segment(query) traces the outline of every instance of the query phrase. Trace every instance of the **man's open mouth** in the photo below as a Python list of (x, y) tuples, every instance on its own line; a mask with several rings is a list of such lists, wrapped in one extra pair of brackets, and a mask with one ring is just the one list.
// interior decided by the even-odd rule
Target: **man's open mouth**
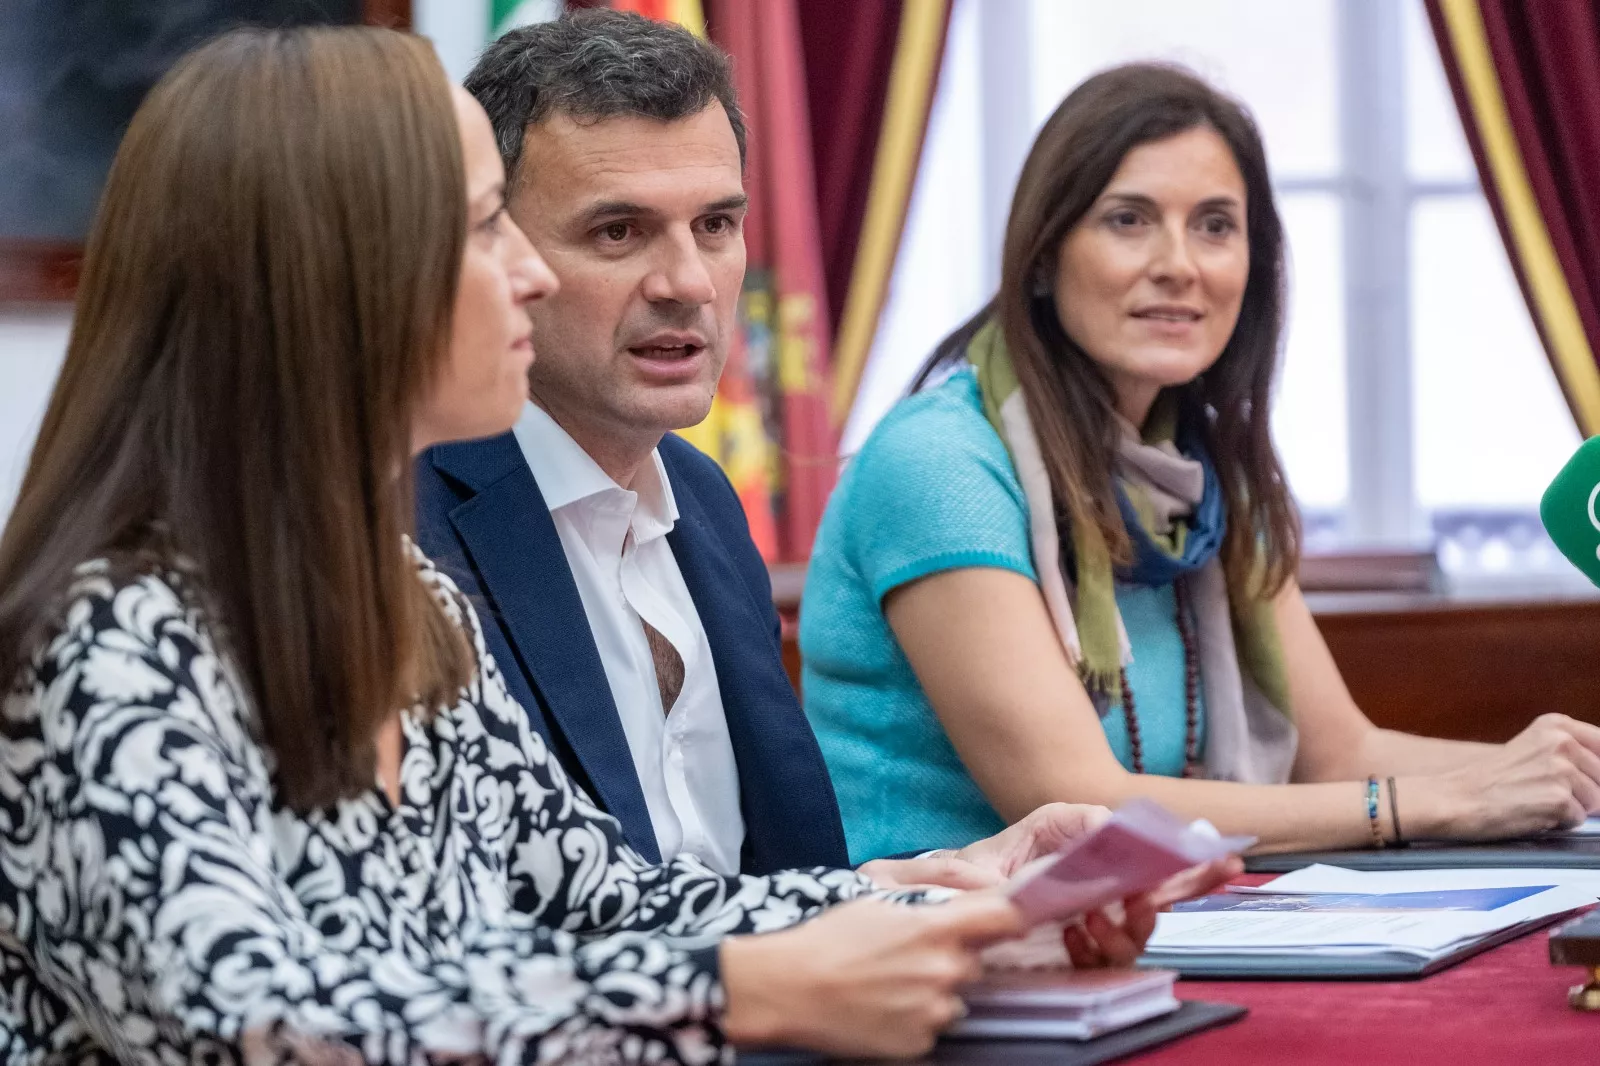
[(644, 346), (629, 348), (630, 353), (643, 358), (662, 360), (674, 360), (690, 358), (702, 350), (703, 346), (691, 344), (670, 346)]

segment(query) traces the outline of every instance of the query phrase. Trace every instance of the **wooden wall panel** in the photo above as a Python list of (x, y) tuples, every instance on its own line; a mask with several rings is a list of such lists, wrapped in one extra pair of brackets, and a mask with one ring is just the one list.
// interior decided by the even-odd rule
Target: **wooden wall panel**
[(77, 287), (82, 255), (82, 246), (61, 242), (28, 241), (12, 239), (0, 239), (0, 304), (20, 303), (26, 304), (66, 302), (71, 300)]
[(1339, 602), (1312, 603), (1319, 625), (1356, 701), (1377, 724), (1419, 734), (1503, 742), (1544, 711), (1557, 711), (1600, 724), (1600, 600), (1486, 604), (1457, 604), (1426, 598), (1375, 598), (1365, 607), (1359, 597), (1339, 598)]

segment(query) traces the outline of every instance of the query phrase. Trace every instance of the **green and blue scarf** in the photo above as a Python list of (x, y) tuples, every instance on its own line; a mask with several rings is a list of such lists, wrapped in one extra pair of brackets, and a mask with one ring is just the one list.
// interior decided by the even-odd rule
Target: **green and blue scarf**
[(1028, 502), (1030, 535), (1042, 592), (1066, 654), (1102, 716), (1122, 700), (1121, 677), (1133, 654), (1114, 598), (1117, 581), (1154, 587), (1183, 580), (1195, 611), (1208, 722), (1205, 762), (1209, 776), (1258, 783), (1287, 781), (1297, 739), (1290, 717), (1287, 677), (1272, 602), (1260, 596), (1243, 603), (1231, 603), (1220, 554), (1227, 532), (1227, 514), (1217, 473), (1200, 437), (1180, 426), (1176, 404), (1169, 396), (1159, 401), (1142, 431), (1125, 422), (1115, 477), (1118, 506), (1135, 551), (1131, 566), (1116, 567), (1097, 524), (1076, 524), (1065, 531), (1007, 345), (993, 320), (976, 332), (965, 354), (975, 370), (986, 417), (1005, 443)]

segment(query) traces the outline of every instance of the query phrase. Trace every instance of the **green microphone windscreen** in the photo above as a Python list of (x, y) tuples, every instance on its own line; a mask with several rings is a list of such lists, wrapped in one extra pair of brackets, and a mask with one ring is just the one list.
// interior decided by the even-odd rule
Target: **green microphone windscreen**
[(1545, 529), (1561, 553), (1596, 585), (1600, 587), (1600, 436), (1584, 443), (1548, 487), (1541, 500), (1540, 515)]

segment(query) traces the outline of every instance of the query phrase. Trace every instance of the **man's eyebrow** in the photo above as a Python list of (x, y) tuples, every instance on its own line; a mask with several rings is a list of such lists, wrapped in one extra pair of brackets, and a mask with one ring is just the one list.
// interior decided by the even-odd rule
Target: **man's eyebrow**
[[(644, 205), (624, 200), (606, 200), (590, 205), (576, 217), (576, 223), (580, 228), (589, 229), (610, 220), (635, 217), (655, 217), (660, 213)], [(750, 200), (746, 194), (741, 193), (706, 204), (701, 210), (702, 214), (729, 212), (746, 209)]]
[(647, 207), (633, 202), (616, 200), (608, 200), (595, 203), (583, 210), (576, 218), (577, 224), (586, 229), (610, 219), (638, 216), (651, 216), (656, 213)]

